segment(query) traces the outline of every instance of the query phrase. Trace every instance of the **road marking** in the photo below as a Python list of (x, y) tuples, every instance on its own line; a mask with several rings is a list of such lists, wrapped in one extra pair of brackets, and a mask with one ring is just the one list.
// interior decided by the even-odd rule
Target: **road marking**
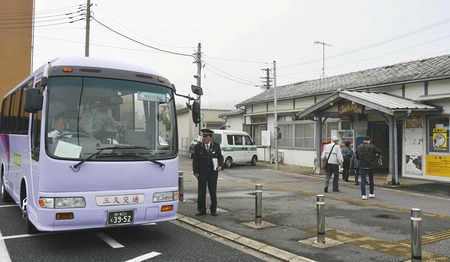
[(139, 262), (144, 261), (151, 258), (161, 255), (161, 253), (155, 252), (151, 252), (146, 254), (145, 254), (135, 258), (125, 261), (126, 262)]
[(36, 234), (26, 234), (16, 235), (1, 237), (0, 235), (0, 241), (1, 239), (4, 240), (15, 239), (20, 238), (31, 237), (38, 236), (42, 236), (47, 235), (54, 234), (56, 233), (40, 233)]
[(9, 253), (6, 247), (6, 245), (3, 239), (1, 232), (0, 233), (0, 260), (6, 262), (11, 262), (11, 257), (10, 259)]
[(17, 205), (0, 205), (0, 208), (9, 207), (17, 207)]
[(109, 236), (102, 232), (98, 233), (96, 233), (97, 236), (113, 248), (115, 249), (118, 248), (123, 248), (124, 246)]

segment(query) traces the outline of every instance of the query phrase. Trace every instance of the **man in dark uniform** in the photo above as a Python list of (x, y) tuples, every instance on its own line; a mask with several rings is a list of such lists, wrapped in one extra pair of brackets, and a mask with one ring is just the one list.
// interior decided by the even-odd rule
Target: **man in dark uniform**
[(206, 214), (206, 187), (207, 185), (210, 196), (211, 200), (210, 211), (212, 216), (217, 216), (217, 198), (216, 194), (217, 184), (218, 172), (222, 170), (224, 161), (223, 156), (221, 152), (220, 145), (212, 141), (213, 131), (209, 129), (202, 129), (202, 142), (200, 142), (194, 147), (193, 162), (193, 172), (195, 177), (196, 175), (198, 182), (198, 190), (197, 207), (198, 211), (196, 215), (201, 216)]

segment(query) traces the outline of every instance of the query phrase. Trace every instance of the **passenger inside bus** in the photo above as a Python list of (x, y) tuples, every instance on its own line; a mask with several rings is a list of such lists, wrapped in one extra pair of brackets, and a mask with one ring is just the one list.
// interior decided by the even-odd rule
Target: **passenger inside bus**
[(100, 140), (107, 138), (105, 132), (108, 126), (112, 128), (123, 134), (125, 130), (119, 122), (115, 120), (111, 113), (109, 104), (104, 101), (96, 100), (95, 102), (90, 104), (89, 106), (83, 114), (80, 120), (80, 126), (81, 130), (91, 137), (95, 137)]

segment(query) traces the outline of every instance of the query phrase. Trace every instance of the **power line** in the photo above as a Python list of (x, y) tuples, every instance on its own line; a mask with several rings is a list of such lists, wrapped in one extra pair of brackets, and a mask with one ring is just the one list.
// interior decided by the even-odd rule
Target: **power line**
[[(383, 40), (352, 50), (344, 52), (331, 56), (326, 58), (331, 59), (349, 54), (357, 52), (378, 46), (387, 43), (406, 37), (415, 34), (419, 33), (440, 25), (445, 24), (450, 22), (450, 18), (448, 18), (439, 21), (432, 24), (421, 27), (410, 31), (400, 35), (396, 36)], [(285, 68), (297, 66), (311, 63), (320, 61), (322, 59), (313, 59), (315, 60), (311, 60), (303, 62), (292, 64), (281, 66), (278, 68)]]
[[(59, 14), (43, 16), (35, 16), (34, 18), (35, 20), (38, 19), (53, 18), (62, 16), (66, 16), (83, 12), (86, 10), (82, 9), (79, 9), (81, 10), (70, 12), (67, 13), (67, 12)], [(27, 15), (25, 16), (10, 18), (6, 17), (0, 17), (0, 21), (7, 21), (24, 20), (28, 20), (32, 19), (32, 17), (31, 15)]]
[(253, 81), (246, 79), (242, 78), (227, 72), (208, 63), (203, 61), (206, 64), (204, 65), (208, 65), (208, 66), (213, 68), (218, 71), (230, 77), (232, 77), (242, 81), (244, 81), (250, 84), (254, 84)]
[(158, 48), (141, 42), (125, 35), (115, 30), (99, 21), (93, 16), (91, 16), (94, 21), (95, 21), (102, 26), (118, 35), (122, 36), (122, 37), (139, 44), (159, 51), (162, 52), (171, 54), (176, 55), (189, 57), (193, 57), (193, 55), (192, 54), (188, 54), (170, 51)]
[(236, 59), (226, 58), (214, 57), (210, 57), (206, 56), (207, 59), (220, 60), (231, 61), (235, 62), (252, 63), (265, 64), (269, 64), (271, 63), (261, 61), (251, 60), (244, 60)]
[(99, 8), (99, 10), (116, 23), (123, 27), (125, 29), (136, 35), (141, 37), (148, 41), (164, 46), (174, 48), (181, 48), (188, 49), (186, 48), (192, 49), (195, 47), (191, 46), (179, 46), (169, 45), (152, 40), (132, 30), (115, 19), (104, 11), (99, 5), (95, 4), (95, 6)]
[(32, 20), (31, 16), (28, 20), (28, 21), (13, 22), (3, 23), (5, 22), (0, 22), (0, 26), (9, 25), (15, 25), (28, 24), (30, 23), (34, 24), (41, 23), (58, 21), (67, 20), (71, 20), (75, 18), (84, 16), (83, 14), (79, 14), (75, 16), (73, 16), (60, 18), (41, 20)]
[[(411, 46), (393, 51), (379, 55), (370, 57), (368, 58), (358, 60), (347, 63), (331, 66), (327, 68), (334, 68), (344, 66), (361, 62), (389, 55), (400, 52), (417, 47), (441, 40), (450, 37), (450, 35), (447, 35), (442, 37), (428, 41), (424, 42)], [(314, 72), (321, 71), (319, 70), (307, 70), (309, 71), (304, 71), (302, 72), (278, 75), (280, 77), (300, 74)]]
[(213, 73), (221, 77), (237, 83), (238, 83), (250, 86), (256, 86), (256, 84), (254, 84), (250, 83), (237, 80), (231, 78), (226, 76), (227, 75), (224, 75), (219, 72), (215, 71), (211, 68), (206, 68), (204, 69), (208, 70)]
[(72, 9), (75, 7), (79, 7), (77, 8), (83, 7), (83, 4), (79, 4), (79, 5), (64, 7), (55, 9), (51, 9), (38, 11), (32, 12), (34, 11), (28, 12), (8, 12), (0, 13), (0, 16), (4, 17), (11, 16), (22, 16), (42, 14), (47, 14), (61, 12), (64, 10)]
[(74, 20), (66, 22), (56, 23), (44, 25), (38, 25), (26, 26), (8, 27), (1, 27), (0, 25), (0, 30), (7, 29), (23, 29), (37, 27), (43, 27), (59, 25), (73, 23), (83, 20), (85, 19), (83, 18), (81, 18), (77, 20)]

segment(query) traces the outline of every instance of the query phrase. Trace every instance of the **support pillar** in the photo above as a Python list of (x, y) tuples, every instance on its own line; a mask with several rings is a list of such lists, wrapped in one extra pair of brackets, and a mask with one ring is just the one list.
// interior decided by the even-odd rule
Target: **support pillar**
[(315, 138), (316, 158), (316, 164), (315, 162), (316, 173), (320, 173), (321, 165), (321, 156), (322, 150), (321, 146), (322, 136), (322, 117), (320, 114), (316, 114), (315, 131)]

